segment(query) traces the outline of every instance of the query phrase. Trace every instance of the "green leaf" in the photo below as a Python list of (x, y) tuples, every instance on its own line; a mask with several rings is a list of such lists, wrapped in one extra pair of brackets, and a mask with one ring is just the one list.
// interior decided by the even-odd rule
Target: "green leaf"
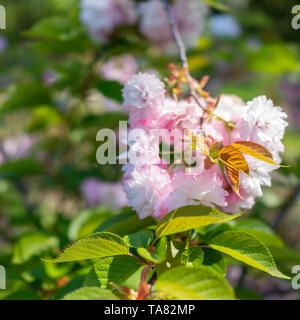
[(61, 299), (68, 294), (73, 292), (78, 289), (82, 288), (84, 280), (84, 275), (78, 275), (74, 277), (73, 277), (66, 285), (58, 289), (54, 295), (54, 297), (52, 297), (56, 300), (60, 300)]
[(177, 299), (184, 300), (230, 300), (234, 299), (234, 294), (232, 289), (225, 279), (216, 272), (208, 269), (202, 266), (198, 266), (194, 268), (187, 268), (180, 266), (181, 267), (174, 268), (164, 273), (157, 279), (156, 286), (157, 290)]
[(187, 255), (183, 256), (186, 252), (184, 252), (184, 245), (185, 244), (181, 243), (180, 244), (181, 249), (179, 249), (175, 248), (173, 241), (167, 240), (167, 237), (162, 237), (159, 241), (155, 251), (155, 256), (157, 256), (163, 262), (156, 265), (156, 272), (158, 276), (167, 270), (171, 268), (176, 267), (182, 264), (182, 260), (186, 260), (186, 256)]
[[(44, 270), (47, 277), (54, 279), (58, 279), (69, 274), (72, 270), (74, 265), (72, 264), (60, 264), (46, 263), (45, 261), (44, 266)], [(44, 278), (44, 275), (43, 276)]]
[(92, 233), (99, 224), (103, 222), (112, 216), (112, 214), (108, 212), (108, 208), (104, 207), (96, 208), (85, 210), (79, 213), (71, 222), (68, 231), (68, 236), (70, 240), (74, 241), (85, 237)]
[(276, 42), (274, 43), (264, 43), (256, 50), (250, 50), (246, 54), (249, 56), (247, 57), (249, 68), (250, 70), (278, 75), (279, 75), (285, 72), (299, 72), (298, 50), (295, 46), (287, 43), (281, 42)]
[(51, 104), (51, 99), (50, 95), (49, 90), (40, 83), (35, 82), (33, 83), (26, 83), (20, 84), (11, 90), (11, 92), (8, 96), (7, 100), (3, 103), (0, 109), (0, 113), (2, 114), (10, 112), (24, 108), (31, 108), (36, 106), (45, 105)]
[(155, 255), (162, 261), (164, 261), (166, 259), (167, 251), (167, 238), (165, 237), (163, 237), (158, 240), (155, 250)]
[(83, 287), (66, 295), (62, 300), (118, 300), (116, 296), (109, 291), (107, 290), (96, 287)]
[(300, 265), (300, 256), (299, 251), (287, 247), (281, 248), (276, 247), (272, 247), (270, 250), (274, 258), (280, 264), (284, 265), (285, 267), (287, 266)]
[(39, 42), (37, 48), (43, 52), (60, 53), (79, 52), (83, 52), (88, 47), (88, 43), (86, 40), (85, 32), (82, 26), (75, 19), (71, 19), (65, 16), (52, 16), (41, 20), (34, 24), (31, 29), (23, 33), (27, 36), (37, 38), (45, 40)]
[(12, 292), (5, 295), (3, 300), (38, 300), (38, 294), (36, 291), (23, 289), (25, 290), (19, 289), (18, 291)]
[(190, 265), (194, 267), (196, 267), (202, 264), (204, 256), (204, 254), (202, 248), (198, 247), (192, 247), (189, 251), (189, 256), (188, 265)]
[(70, 22), (69, 20), (63, 17), (55, 16), (51, 17), (48, 17), (44, 19), (39, 21), (29, 30), (24, 33), (28, 36), (35, 37), (54, 38), (56, 39), (63, 38), (64, 33), (68, 33), (71, 32), (70, 27), (71, 27)]
[(51, 260), (44, 260), (47, 262), (57, 263), (60, 262), (81, 261), (81, 260), (101, 258), (105, 257), (121, 255), (128, 255), (129, 251), (128, 245), (123, 239), (116, 235), (111, 233), (105, 232), (94, 234), (84, 239), (79, 240), (69, 247), (55, 259)]
[(96, 127), (97, 129), (106, 128), (113, 129), (117, 129), (119, 126), (119, 122), (122, 121), (128, 121), (128, 116), (126, 113), (122, 113), (120, 109), (120, 112), (115, 111), (113, 112), (107, 112), (100, 114), (89, 114), (81, 118), (80, 122), (76, 126), (85, 129), (88, 127)]
[(28, 126), (28, 131), (32, 133), (32, 132), (45, 130), (45, 128), (59, 124), (62, 120), (62, 117), (56, 108), (50, 106), (44, 105), (40, 105), (42, 106), (35, 107), (32, 111), (32, 113), (30, 123)]
[(56, 66), (55, 70), (57, 75), (56, 80), (54, 84), (55, 89), (59, 90), (63, 90), (63, 89), (68, 87), (75, 96), (78, 92), (82, 92), (86, 86), (86, 80), (89, 75), (90, 70), (84, 63), (84, 62), (77, 59), (69, 59), (60, 64)]
[[(99, 282), (98, 277), (95, 271), (95, 269), (93, 266), (85, 277), (83, 282), (83, 286), (86, 287), (99, 287)], [(105, 259), (107, 258), (102, 258)]]
[(124, 212), (106, 221), (97, 228), (96, 231), (97, 232), (105, 231), (117, 234), (120, 236), (124, 236), (138, 231), (146, 227), (154, 224), (155, 223), (153, 219), (152, 218), (140, 219), (136, 213), (137, 212), (130, 211), (128, 212)]
[(276, 246), (281, 248), (284, 246), (283, 242), (274, 232), (268, 225), (261, 221), (256, 219), (242, 219), (244, 220), (234, 221), (230, 223), (232, 229), (236, 230), (240, 230), (248, 233), (251, 234), (257, 238), (266, 245), (269, 246)]
[(6, 162), (0, 165), (0, 176), (4, 178), (11, 178), (9, 179), (31, 176), (40, 174), (43, 172), (43, 168), (41, 164), (34, 159), (28, 158), (27, 159), (23, 159), (12, 161)]
[(162, 219), (156, 231), (156, 236), (159, 237), (176, 233), (182, 232), (193, 229), (203, 226), (225, 222), (232, 220), (242, 215), (242, 214), (231, 215), (223, 213), (215, 208), (208, 207), (201, 205), (192, 205), (179, 208), (174, 210)]
[(120, 103), (122, 103), (123, 99), (122, 94), (122, 89), (123, 87), (119, 82), (115, 81), (101, 81), (96, 84), (96, 88), (105, 96), (108, 98), (112, 99)]
[(227, 254), (236, 259), (268, 273), (275, 277), (286, 279), (290, 279), (279, 271), (269, 250), (262, 242), (252, 235), (245, 232), (237, 231), (228, 231), (218, 235), (211, 240), (209, 244), (213, 248), (219, 251)]
[(236, 296), (241, 300), (263, 300), (263, 296), (262, 296), (258, 293), (252, 290), (242, 287), (237, 287), (235, 290)]
[(203, 0), (206, 4), (210, 6), (210, 7), (219, 11), (227, 12), (230, 11), (230, 7), (218, 0)]
[(142, 263), (134, 257), (128, 256), (117, 256), (115, 257), (111, 257), (103, 258), (93, 266), (87, 277), (85, 281), (85, 285), (94, 283), (95, 279), (97, 279), (97, 285), (102, 287), (100, 288), (105, 288), (109, 287), (109, 283), (112, 282), (120, 285), (140, 268), (142, 267)]
[(141, 247), (143, 248), (147, 248), (151, 243), (154, 238), (154, 232), (150, 230), (142, 230), (135, 233), (131, 234), (125, 236), (124, 239), (128, 244), (130, 247), (137, 248)]
[(164, 260), (165, 259), (158, 256), (154, 253), (149, 252), (147, 249), (143, 248), (138, 248), (137, 251), (138, 254), (144, 259), (148, 261), (150, 261), (156, 264), (162, 263)]
[(207, 267), (217, 272), (223, 276), (227, 275), (226, 274), (226, 264), (224, 258), (221, 253), (216, 250), (209, 248), (203, 248), (203, 253), (204, 255), (202, 264)]
[(31, 232), (21, 236), (17, 241), (14, 246), (12, 262), (16, 264), (22, 264), (26, 262), (35, 256), (39, 256), (43, 253), (57, 248), (59, 244), (57, 237), (50, 236), (44, 233), (40, 232)]

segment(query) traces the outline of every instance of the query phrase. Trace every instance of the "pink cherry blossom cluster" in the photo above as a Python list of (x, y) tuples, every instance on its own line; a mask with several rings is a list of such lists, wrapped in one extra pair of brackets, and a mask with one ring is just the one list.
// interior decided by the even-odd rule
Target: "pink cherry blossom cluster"
[[(83, 24), (84, 24), (93, 40), (100, 43), (106, 42), (113, 33), (119, 26), (126, 25), (132, 25), (139, 19), (139, 29), (142, 34), (154, 44), (166, 51), (171, 51), (174, 47), (172, 39), (172, 35), (163, 6), (160, 0), (151, 0), (138, 4), (131, 0), (82, 0), (80, 5), (81, 9), (80, 17)], [(195, 45), (196, 41), (203, 29), (205, 17), (208, 11), (206, 6), (198, 0), (175, 0), (172, 9), (176, 23), (187, 47), (191, 47)]]
[[(280, 107), (274, 106), (272, 101), (263, 96), (257, 97), (245, 104), (239, 97), (231, 95), (221, 95), (213, 107), (209, 112), (211, 98), (199, 97), (203, 110), (191, 97), (184, 99), (174, 99), (167, 95), (166, 85), (154, 75), (145, 73), (135, 74), (125, 85), (123, 91), (124, 107), (129, 113), (129, 123), (131, 131), (141, 128), (149, 135), (147, 141), (142, 133), (135, 143), (131, 145), (129, 152), (133, 152), (147, 155), (147, 163), (139, 162), (126, 164), (123, 168), (124, 172), (123, 181), (124, 190), (127, 196), (129, 206), (136, 210), (141, 219), (150, 216), (161, 218), (171, 211), (182, 206), (201, 204), (212, 207), (216, 207), (225, 212), (236, 213), (243, 209), (250, 209), (254, 204), (255, 198), (262, 196), (262, 186), (271, 186), (271, 180), (270, 173), (278, 167), (249, 156), (244, 155), (250, 170), (249, 176), (240, 171), (239, 197), (233, 190), (224, 171), (218, 163), (212, 163), (204, 153), (200, 154), (203, 165), (189, 173), (183, 163), (170, 165), (164, 162), (160, 153), (160, 148), (162, 141), (152, 140), (151, 136), (154, 129), (170, 131), (175, 128), (189, 132), (197, 132), (201, 129), (204, 145), (209, 148), (218, 141), (224, 146), (239, 141), (250, 141), (259, 144), (268, 149), (277, 163), (281, 162), (279, 153), (284, 151), (284, 147), (281, 141), (287, 124), (285, 120), (287, 116)], [(173, 139), (168, 143), (175, 144), (177, 139)]]

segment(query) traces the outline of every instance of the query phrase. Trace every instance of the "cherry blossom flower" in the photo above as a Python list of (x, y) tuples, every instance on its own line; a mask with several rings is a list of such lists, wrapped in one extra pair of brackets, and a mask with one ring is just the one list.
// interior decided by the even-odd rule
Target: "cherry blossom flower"
[(139, 73), (133, 76), (125, 85), (123, 90), (124, 106), (131, 108), (144, 109), (142, 108), (153, 107), (153, 108), (157, 105), (161, 105), (164, 100), (165, 96), (165, 88), (164, 83), (159, 80), (155, 75), (146, 73)]
[(273, 105), (273, 102), (265, 96), (259, 96), (248, 102), (246, 108), (242, 109), (242, 120), (237, 124), (240, 134), (241, 140), (256, 142), (266, 147), (274, 156), (278, 155), (278, 152), (283, 152), (284, 150), (281, 140), (283, 138), (285, 129), (288, 124), (286, 120), (287, 116), (285, 112), (283, 112), (281, 107)]
[[(140, 73), (131, 78), (125, 85), (123, 92), (125, 109), (129, 111), (130, 119), (130, 133), (139, 132), (137, 140), (130, 144), (129, 154), (139, 155), (138, 161), (126, 164), (123, 169), (124, 173), (123, 186), (128, 199), (128, 203), (139, 215), (141, 219), (150, 216), (161, 218), (174, 209), (188, 205), (195, 205), (199, 204), (218, 208), (225, 212), (236, 213), (254, 206), (255, 198), (263, 196), (262, 186), (271, 186), (271, 172), (279, 167), (245, 154), (244, 158), (249, 168), (249, 174), (238, 171), (238, 188), (233, 187), (227, 172), (222, 169), (218, 162), (211, 158), (210, 149), (217, 143), (221, 148), (235, 142), (242, 141), (248, 141), (259, 144), (269, 150), (277, 164), (281, 161), (279, 153), (285, 150), (281, 141), (287, 124), (286, 119), (287, 115), (264, 96), (260, 96), (245, 104), (239, 97), (231, 95), (221, 95), (218, 100), (207, 100), (200, 98), (202, 104), (205, 109), (205, 113), (195, 101), (189, 98), (176, 100), (166, 95), (164, 84), (154, 75)], [(174, 146), (174, 158), (171, 165), (163, 155), (164, 149), (160, 149), (160, 143)], [(180, 135), (167, 141), (163, 135), (156, 137), (153, 128), (169, 133), (169, 138), (173, 130), (178, 130)], [(187, 148), (183, 148), (183, 154), (179, 162), (175, 161), (175, 152), (178, 145), (182, 144), (186, 141), (191, 144)], [(186, 161), (186, 155), (194, 156), (198, 166), (191, 166)], [(194, 141), (192, 137), (200, 135), (200, 139)], [(200, 152), (196, 153), (199, 148)]]
[(170, 98), (167, 98), (161, 111), (160, 122), (162, 127), (166, 128), (170, 130), (176, 128), (181, 130), (188, 129), (193, 129), (198, 128), (200, 124), (200, 120), (203, 115), (203, 111), (197, 104), (194, 100), (186, 101), (184, 100), (176, 101)]
[(151, 215), (156, 216), (161, 216), (163, 208), (162, 207), (163, 201), (168, 195), (172, 189), (170, 177), (167, 171), (155, 165), (150, 166), (135, 167), (131, 173), (131, 178), (125, 180), (124, 189), (128, 199), (128, 203), (138, 214), (141, 219)]
[(207, 170), (206, 172), (200, 175), (186, 175), (184, 171), (180, 171), (173, 176), (172, 181), (173, 191), (166, 200), (166, 205), (170, 211), (183, 206), (190, 205), (194, 205), (201, 204), (212, 207), (219, 206), (226, 206), (227, 204), (224, 198), (228, 195), (227, 191), (223, 189), (223, 177), (218, 175), (214, 170)]
[(123, 88), (124, 108), (129, 111), (129, 121), (131, 128), (148, 128), (157, 126), (157, 120), (161, 111), (163, 108), (163, 103), (165, 99), (165, 88), (164, 83), (159, 80), (155, 75), (147, 73), (139, 73), (133, 76), (130, 81), (127, 82)]
[[(225, 123), (237, 123), (241, 120), (242, 110), (245, 106), (244, 102), (239, 97), (232, 95), (228, 95), (222, 94), (216, 108), (213, 111), (213, 116), (205, 120), (203, 124), (203, 129), (207, 135), (211, 136), (217, 141), (222, 141), (225, 146), (229, 143), (228, 138), (228, 129)], [(231, 141), (239, 140), (240, 136), (237, 130), (231, 130)]]

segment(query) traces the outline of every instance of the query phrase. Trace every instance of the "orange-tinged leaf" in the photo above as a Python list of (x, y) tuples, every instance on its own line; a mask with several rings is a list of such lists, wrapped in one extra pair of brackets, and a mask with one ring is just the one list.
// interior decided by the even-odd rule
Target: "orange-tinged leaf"
[(236, 169), (225, 165), (226, 172), (229, 179), (232, 187), (235, 193), (242, 199), (245, 199), (240, 195), (239, 190), (239, 170)]
[[(277, 166), (281, 166), (281, 165), (280, 165), (273, 161), (272, 156), (268, 149), (259, 144), (253, 142), (247, 141), (239, 141), (232, 144), (230, 145), (232, 146), (240, 151), (244, 153), (260, 160)], [(282, 167), (286, 167), (284, 166), (282, 166)]]
[(238, 141), (234, 143), (231, 145), (237, 148), (241, 148), (247, 151), (247, 149), (250, 149), (250, 151), (255, 152), (257, 152), (264, 156), (272, 159), (272, 155), (267, 148), (257, 143), (249, 141)]
[(222, 161), (226, 167), (227, 166), (228, 166), (233, 168), (239, 171), (243, 171), (245, 174), (249, 175), (249, 169), (248, 164), (240, 151), (231, 145), (227, 146), (224, 146), (220, 151), (220, 161)]

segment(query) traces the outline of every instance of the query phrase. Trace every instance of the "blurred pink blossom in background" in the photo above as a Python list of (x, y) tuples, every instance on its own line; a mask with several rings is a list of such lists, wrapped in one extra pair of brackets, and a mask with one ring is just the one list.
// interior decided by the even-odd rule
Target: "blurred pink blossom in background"
[(6, 161), (15, 160), (26, 157), (29, 153), (35, 144), (35, 140), (33, 137), (26, 135), (20, 135), (22, 136), (6, 139), (0, 144), (0, 163)]
[(133, 24), (136, 20), (136, 11), (134, 7), (134, 2), (129, 0), (82, 0), (80, 6), (81, 7), (80, 18), (82, 22), (86, 27), (92, 39), (97, 42), (101, 43), (107, 41), (114, 31), (118, 27), (122, 25), (129, 25)]
[[(141, 16), (140, 29), (141, 33), (156, 45), (165, 50), (175, 52), (176, 48), (173, 41), (172, 35), (164, 9), (160, 0), (150, 0), (139, 5), (139, 12)], [(175, 0), (172, 9), (180, 33), (187, 47), (191, 47), (195, 45), (197, 40), (201, 34), (203, 30), (205, 18), (208, 10), (205, 4), (197, 0), (191, 0), (187, 1), (183, 0)]]
[(98, 179), (90, 177), (83, 181), (80, 188), (82, 195), (86, 202), (89, 207), (93, 207), (101, 205), (106, 205), (112, 210), (116, 211), (122, 208), (127, 205), (127, 201), (126, 196), (123, 190), (121, 183), (117, 183), (103, 182)]
[(121, 83), (125, 83), (126, 82), (137, 72), (138, 68), (137, 62), (133, 56), (129, 54), (125, 54), (120, 56), (110, 58), (109, 60), (102, 65), (101, 70), (101, 74), (104, 79), (117, 81)]

